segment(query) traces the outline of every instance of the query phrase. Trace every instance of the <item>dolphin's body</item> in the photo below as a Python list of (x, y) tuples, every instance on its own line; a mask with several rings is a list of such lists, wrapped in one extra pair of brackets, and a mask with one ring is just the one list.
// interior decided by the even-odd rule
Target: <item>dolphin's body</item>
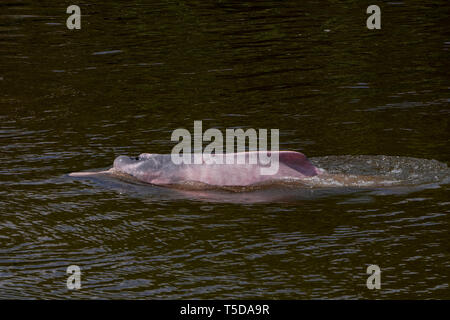
[[(225, 187), (257, 185), (279, 180), (308, 178), (321, 174), (325, 171), (316, 167), (302, 153), (290, 151), (252, 151), (250, 152), (214, 155), (218, 157), (223, 157), (223, 164), (211, 163), (202, 158), (198, 164), (194, 163), (194, 155), (189, 155), (192, 160), (190, 164), (182, 163), (177, 165), (173, 162), (170, 154), (151, 154), (145, 153), (137, 157), (118, 156), (115, 160), (112, 169), (99, 173), (116, 173), (129, 175), (143, 182), (162, 186), (183, 184), (189, 182)], [(275, 174), (262, 174), (262, 168), (268, 168), (269, 164), (261, 164), (259, 156), (271, 157), (271, 161), (278, 161), (277, 170)], [(82, 173), (73, 173), (72, 176), (87, 176), (95, 173), (90, 172)], [(257, 156), (258, 161), (250, 161), (250, 156)], [(226, 164), (226, 157), (232, 158), (231, 164)], [(239, 156), (246, 161), (239, 165), (238, 161)]]
[[(314, 176), (322, 172), (319, 169), (312, 165), (305, 155), (297, 152), (283, 151), (277, 152), (279, 164), (276, 174), (262, 174), (262, 168), (267, 169), (269, 165), (263, 165), (258, 157), (254, 164), (250, 160), (250, 155), (260, 156), (262, 152), (251, 152), (217, 155), (217, 157), (222, 157), (222, 164), (208, 163), (205, 159), (201, 159), (199, 164), (194, 163), (194, 155), (190, 155), (191, 160), (189, 164), (182, 163), (176, 165), (172, 160), (170, 154), (142, 154), (136, 158), (121, 156), (115, 159), (113, 169), (119, 172), (128, 174), (143, 182), (159, 185), (174, 185), (189, 182), (197, 182), (215, 186), (249, 186), (275, 180), (290, 178), (301, 178)], [(243, 164), (238, 163), (238, 156), (242, 156)], [(273, 152), (263, 152), (266, 157), (268, 155), (273, 156)], [(227, 158), (231, 159), (232, 164), (226, 164)], [(272, 157), (272, 161), (276, 159), (276, 157)]]

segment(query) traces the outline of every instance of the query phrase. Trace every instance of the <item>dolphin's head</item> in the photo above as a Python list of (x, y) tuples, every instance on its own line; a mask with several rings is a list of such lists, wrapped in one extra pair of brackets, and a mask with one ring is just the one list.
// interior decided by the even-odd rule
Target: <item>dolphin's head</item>
[(142, 181), (150, 183), (161, 175), (161, 170), (162, 164), (160, 160), (155, 157), (156, 155), (145, 153), (137, 157), (119, 156), (114, 160), (113, 168), (118, 171), (124, 173), (128, 174)]

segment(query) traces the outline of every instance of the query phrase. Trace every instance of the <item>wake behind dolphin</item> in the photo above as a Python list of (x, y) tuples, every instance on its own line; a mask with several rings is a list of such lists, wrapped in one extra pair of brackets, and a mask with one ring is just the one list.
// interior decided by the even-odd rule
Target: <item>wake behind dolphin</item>
[[(98, 172), (80, 172), (69, 174), (75, 177), (106, 174), (127, 179), (134, 179), (138, 181), (158, 186), (175, 187), (186, 189), (198, 189), (221, 188), (234, 191), (244, 191), (274, 185), (285, 185), (303, 188), (334, 187), (385, 187), (409, 184), (419, 175), (426, 176), (426, 169), (436, 178), (448, 178), (449, 171), (447, 166), (434, 160), (429, 160), (401, 157), (373, 156), (334, 156), (309, 159), (301, 153), (290, 151), (277, 151), (276, 155), (279, 160), (279, 166), (275, 175), (261, 175), (261, 168), (267, 166), (259, 162), (251, 164), (249, 157), (256, 154), (259, 158), (262, 153), (275, 155), (273, 151), (257, 151), (222, 155), (217, 156), (231, 156), (235, 160), (240, 156), (244, 157), (245, 163), (218, 164), (205, 161), (195, 164), (193, 160), (190, 164), (183, 163), (175, 164), (172, 160), (170, 154), (154, 154), (144, 153), (137, 157), (120, 156), (115, 159), (113, 166), (110, 170)], [(402, 162), (406, 168), (415, 168), (424, 172), (415, 172), (402, 169)], [(423, 179), (419, 183), (427, 183)], [(352, 162), (358, 164), (352, 166)]]

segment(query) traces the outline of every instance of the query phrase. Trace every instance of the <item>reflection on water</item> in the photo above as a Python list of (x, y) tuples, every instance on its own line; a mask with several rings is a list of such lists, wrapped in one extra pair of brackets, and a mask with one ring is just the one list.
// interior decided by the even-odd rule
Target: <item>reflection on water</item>
[[(76, 31), (65, 28), (66, 7), (47, 1), (10, 1), (0, 4), (0, 298), (311, 298), (449, 298), (448, 182), (443, 169), (449, 163), (448, 124), (449, 108), (448, 1), (422, 3), (385, 2), (382, 6), (382, 30), (372, 31), (365, 26), (367, 4), (355, 0), (338, 3), (260, 1), (251, 5), (239, 2), (165, 2), (78, 1), (82, 11), (82, 30)], [(399, 178), (426, 177), (425, 181), (399, 187), (370, 189), (280, 187), (240, 193), (218, 191), (201, 194), (137, 184), (112, 178), (73, 179), (66, 174), (91, 168), (106, 168), (119, 154), (170, 153), (170, 133), (177, 128), (189, 128), (195, 120), (202, 120), (206, 128), (279, 128), (281, 149), (303, 152), (331, 172), (365, 172), (381, 166)], [(73, 263), (82, 268), (82, 290), (69, 292), (66, 287), (66, 268)], [(366, 290), (367, 265), (378, 264), (382, 272), (382, 290)], [(382, 159), (359, 156), (376, 154), (391, 156)], [(408, 158), (435, 159), (422, 162)]]

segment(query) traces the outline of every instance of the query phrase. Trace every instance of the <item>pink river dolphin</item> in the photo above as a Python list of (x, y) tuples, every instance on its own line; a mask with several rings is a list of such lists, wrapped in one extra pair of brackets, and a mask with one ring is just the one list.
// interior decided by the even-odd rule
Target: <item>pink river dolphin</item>
[[(220, 163), (208, 161), (203, 157), (198, 161), (194, 160), (195, 154), (187, 155), (192, 159), (191, 163), (175, 163), (170, 154), (154, 154), (144, 153), (137, 157), (120, 156), (115, 159), (113, 166), (110, 170), (98, 172), (76, 172), (69, 175), (73, 176), (87, 176), (100, 173), (123, 174), (131, 176), (142, 182), (162, 186), (184, 184), (188, 182), (205, 184), (213, 186), (248, 186), (262, 184), (273, 181), (291, 179), (300, 179), (317, 176), (325, 172), (322, 169), (315, 167), (303, 153), (289, 151), (252, 151), (239, 153), (213, 155), (217, 159), (221, 159)], [(276, 160), (276, 170), (264, 174), (264, 169), (268, 170)], [(266, 159), (263, 165), (262, 157)], [(270, 164), (267, 159), (271, 160)], [(231, 159), (231, 163), (227, 163)]]

